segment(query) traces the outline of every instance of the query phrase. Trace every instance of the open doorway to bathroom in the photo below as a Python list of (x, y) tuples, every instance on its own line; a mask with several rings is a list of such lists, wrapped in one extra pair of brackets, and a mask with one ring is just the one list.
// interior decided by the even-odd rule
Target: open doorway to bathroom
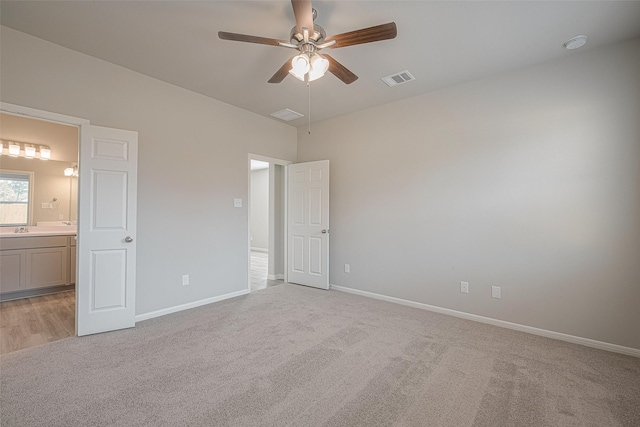
[(78, 207), (78, 159), (79, 127), (2, 112), (0, 116), (0, 137), (2, 141), (0, 163), (0, 266), (2, 279), (0, 283), (0, 354), (31, 347), (75, 335), (76, 242)]
[(284, 216), (285, 193), (284, 188), (285, 178), (285, 165), (275, 163), (264, 158), (258, 159), (251, 158), (250, 163), (249, 221), (250, 263), (250, 291), (255, 291), (284, 283), (285, 259), (284, 230), (285, 225)]

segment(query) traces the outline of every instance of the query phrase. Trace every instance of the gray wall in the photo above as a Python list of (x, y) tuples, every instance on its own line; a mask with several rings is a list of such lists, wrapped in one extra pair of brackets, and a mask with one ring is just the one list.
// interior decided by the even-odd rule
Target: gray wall
[[(294, 128), (80, 53), (69, 50), (2, 26), (1, 41), (2, 58), (0, 78), (2, 101), (91, 120), (91, 124), (139, 131), (137, 270), (136, 315), (247, 289), (248, 283), (248, 225), (247, 200), (249, 188), (247, 166), (248, 153), (295, 161), (296, 153), (296, 132)], [(190, 286), (181, 286), (181, 274), (190, 274)], [(233, 198), (243, 198), (243, 208), (233, 208)]]
[(251, 248), (267, 251), (269, 247), (269, 168), (251, 171), (251, 203), (250, 220)]
[[(298, 161), (331, 160), (331, 283), (338, 285), (625, 346), (640, 349), (640, 97), (640, 39), (598, 50), (569, 53), (562, 59), (313, 124), (310, 136), (304, 127), (298, 130)], [(502, 286), (502, 300), (490, 298), (490, 285)], [(470, 281), (470, 294), (459, 293), (459, 281)], [(351, 274), (344, 273), (344, 263), (351, 264)]]

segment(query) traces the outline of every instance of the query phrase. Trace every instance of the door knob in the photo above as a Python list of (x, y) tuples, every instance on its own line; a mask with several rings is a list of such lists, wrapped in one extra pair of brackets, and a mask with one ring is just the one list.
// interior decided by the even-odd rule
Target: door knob
[(324, 229), (320, 232), (323, 234), (327, 234), (329, 231), (330, 230)]
[(127, 243), (129, 243), (133, 242), (133, 238), (129, 236), (125, 237), (124, 241)]

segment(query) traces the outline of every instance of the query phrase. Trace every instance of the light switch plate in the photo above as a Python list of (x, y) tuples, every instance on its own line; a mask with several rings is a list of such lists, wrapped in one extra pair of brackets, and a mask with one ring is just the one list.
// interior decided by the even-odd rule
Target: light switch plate
[(242, 206), (242, 199), (238, 198), (234, 199), (234, 207), (239, 208), (243, 207)]

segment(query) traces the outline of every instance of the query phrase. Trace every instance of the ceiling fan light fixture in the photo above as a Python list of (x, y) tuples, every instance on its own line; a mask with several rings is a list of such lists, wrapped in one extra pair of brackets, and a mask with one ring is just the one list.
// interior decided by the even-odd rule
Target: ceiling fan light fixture
[(323, 57), (319, 54), (315, 54), (310, 61), (311, 68), (309, 72), (308, 79), (309, 81), (313, 81), (323, 76), (327, 71), (329, 67), (329, 61)]

